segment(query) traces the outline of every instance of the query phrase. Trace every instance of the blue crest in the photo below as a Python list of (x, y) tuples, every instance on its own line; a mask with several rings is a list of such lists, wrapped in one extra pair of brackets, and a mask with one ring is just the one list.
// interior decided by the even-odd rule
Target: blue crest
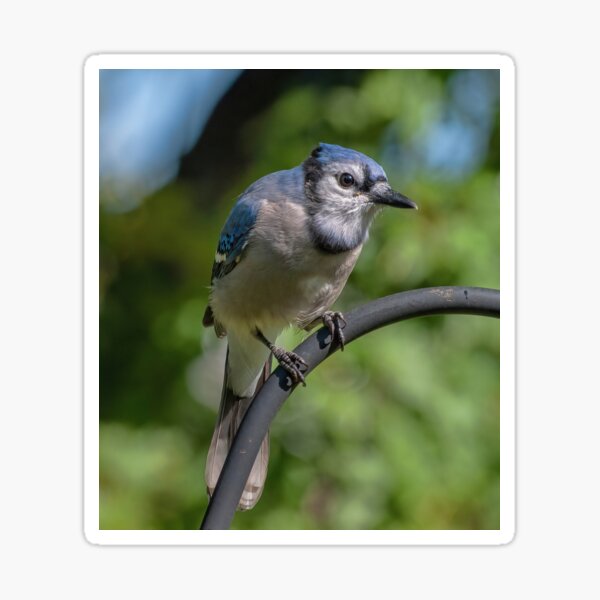
[(356, 163), (367, 167), (370, 174), (373, 178), (382, 177), (386, 177), (384, 170), (377, 162), (368, 156), (355, 150), (337, 145), (321, 143), (312, 151), (311, 156), (323, 165), (334, 163)]

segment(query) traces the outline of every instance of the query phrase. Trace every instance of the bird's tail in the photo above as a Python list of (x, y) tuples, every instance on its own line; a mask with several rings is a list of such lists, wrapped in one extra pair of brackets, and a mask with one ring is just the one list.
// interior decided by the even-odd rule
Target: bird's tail
[[(208, 454), (205, 472), (205, 478), (208, 495), (212, 496), (227, 455), (231, 447), (234, 437), (251, 402), (270, 374), (270, 355), (265, 363), (254, 392), (250, 397), (237, 396), (228, 384), (229, 358), (229, 348), (225, 365), (224, 378), (220, 406), (216, 424)], [(268, 432), (262, 443), (246, 484), (238, 506), (238, 510), (249, 510), (257, 503), (262, 493), (266, 479), (269, 456), (269, 435)]]

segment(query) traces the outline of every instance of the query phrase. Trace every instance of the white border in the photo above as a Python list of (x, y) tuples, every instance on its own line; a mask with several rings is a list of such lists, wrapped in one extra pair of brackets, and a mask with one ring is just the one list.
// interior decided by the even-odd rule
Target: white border
[[(509, 56), (497, 54), (414, 54), (284, 54), (122, 55), (92, 55), (87, 59), (84, 69), (84, 397), (84, 535), (90, 543), (108, 545), (155, 544), (188, 545), (345, 545), (354, 544), (383, 545), (494, 545), (511, 543), (515, 534), (515, 223), (515, 65)], [(99, 258), (99, 69), (127, 69), (228, 69), (250, 68), (267, 69), (499, 69), (501, 73), (500, 223), (501, 233), (501, 254), (500, 277), (502, 305), (501, 332), (501, 391), (500, 414), (501, 439), (500, 502), (500, 530), (341, 531), (281, 531), (215, 531), (99, 530), (99, 285), (98, 280)]]

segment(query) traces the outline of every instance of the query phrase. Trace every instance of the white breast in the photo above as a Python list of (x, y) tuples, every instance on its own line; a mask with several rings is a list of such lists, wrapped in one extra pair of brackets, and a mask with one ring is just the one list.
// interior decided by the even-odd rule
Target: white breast
[(328, 254), (313, 248), (307, 226), (307, 216), (302, 206), (292, 202), (264, 203), (246, 251), (240, 262), (228, 275), (216, 282), (212, 291), (211, 304), (216, 318), (227, 330), (229, 325), (236, 328), (247, 327), (283, 328), (291, 323), (304, 327), (317, 318), (337, 299), (360, 253), (361, 247), (342, 254)]

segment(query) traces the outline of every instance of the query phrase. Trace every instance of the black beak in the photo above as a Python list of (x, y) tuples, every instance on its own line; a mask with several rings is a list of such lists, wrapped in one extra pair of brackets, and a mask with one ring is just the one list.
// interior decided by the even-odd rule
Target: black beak
[(391, 187), (388, 187), (381, 190), (374, 191), (371, 195), (371, 200), (375, 203), (389, 206), (399, 208), (418, 209), (418, 205), (402, 194), (391, 189)]

